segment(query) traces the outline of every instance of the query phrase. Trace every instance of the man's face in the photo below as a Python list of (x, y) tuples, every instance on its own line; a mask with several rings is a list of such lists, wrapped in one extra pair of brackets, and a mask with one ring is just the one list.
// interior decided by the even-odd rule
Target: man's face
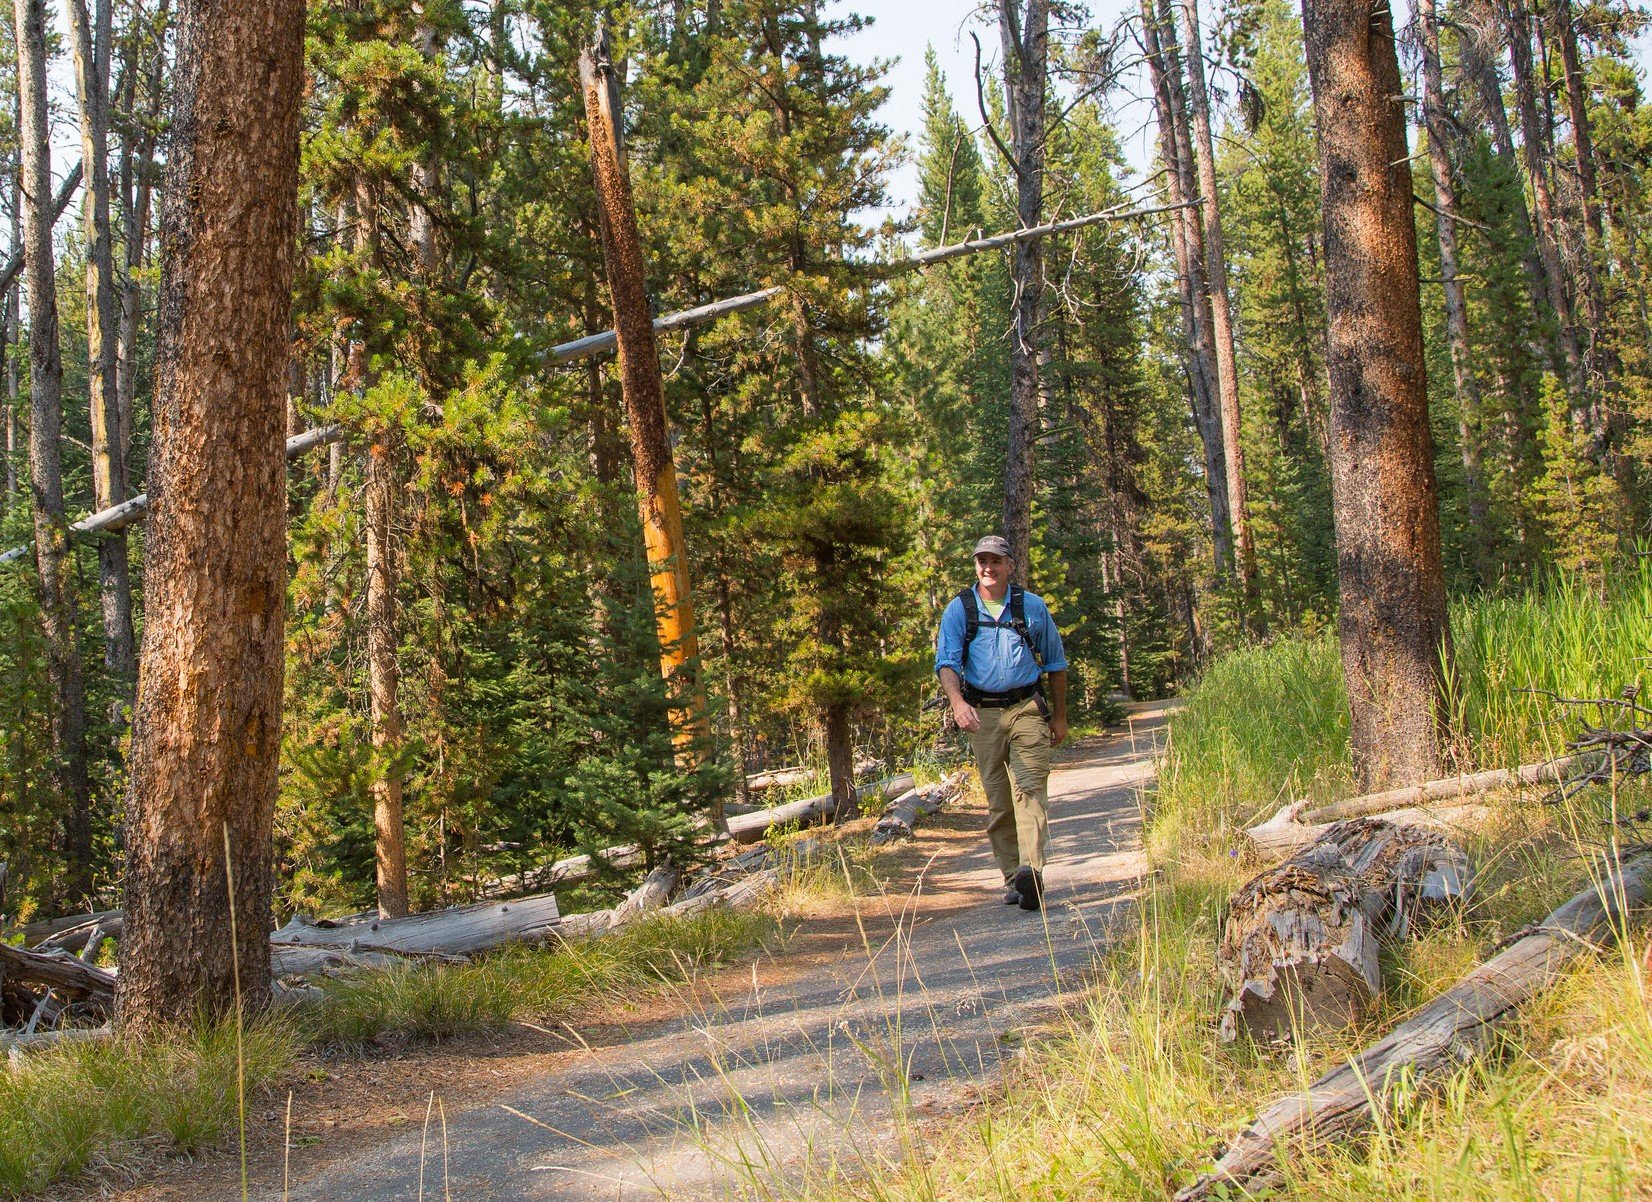
[(1007, 585), (1009, 577), (1010, 560), (1005, 556), (989, 553), (982, 553), (974, 557), (978, 580), (985, 589), (992, 592)]

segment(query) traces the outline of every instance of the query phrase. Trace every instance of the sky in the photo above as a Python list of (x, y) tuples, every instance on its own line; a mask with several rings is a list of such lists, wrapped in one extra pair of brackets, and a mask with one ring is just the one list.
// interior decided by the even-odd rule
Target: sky
[[(973, 30), (981, 40), (984, 70), (997, 79), (999, 69), (997, 25), (985, 14), (980, 0), (840, 0), (826, 10), (834, 16), (850, 11), (872, 18), (872, 24), (857, 34), (838, 39), (832, 49), (860, 63), (880, 59), (895, 61), (884, 81), (892, 90), (878, 116), (896, 133), (908, 135), (909, 150), (915, 152), (921, 127), (926, 47), (934, 46), (957, 112), (972, 125), (979, 124), (979, 108), (974, 89), (975, 47), (968, 34)], [(1148, 114), (1143, 106), (1133, 106), (1120, 113), (1125, 153), (1134, 166), (1144, 167), (1152, 153), (1140, 131)], [(892, 212), (905, 212), (917, 199), (917, 169), (910, 156), (894, 174), (889, 188)], [(1092, 28), (1110, 28), (1124, 11), (1137, 9), (1134, 0), (1091, 0)]]

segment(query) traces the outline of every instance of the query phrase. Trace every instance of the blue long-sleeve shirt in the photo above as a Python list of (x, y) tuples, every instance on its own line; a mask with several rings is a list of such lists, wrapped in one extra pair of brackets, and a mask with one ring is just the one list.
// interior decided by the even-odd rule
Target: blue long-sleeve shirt
[[(963, 651), (966, 617), (962, 600), (954, 596), (942, 614), (936, 648), (935, 671), (949, 667), (959, 674), (966, 683), (983, 692), (1002, 693), (1037, 683), (1041, 668), (1026, 643), (1007, 621), (1007, 594), (1003, 626), (988, 625), (989, 614), (976, 588), (976, 598), (980, 622), (965, 665)], [(1042, 659), (1044, 672), (1064, 671), (1068, 667), (1059, 631), (1044, 600), (1029, 592), (1025, 594), (1025, 618), (1028, 631)]]

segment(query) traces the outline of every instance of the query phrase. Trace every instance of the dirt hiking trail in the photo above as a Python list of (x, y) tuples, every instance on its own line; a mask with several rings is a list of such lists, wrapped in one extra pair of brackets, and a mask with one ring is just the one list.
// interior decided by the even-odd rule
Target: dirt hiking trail
[[(392, 1123), (364, 1131), (358, 1123), (306, 1127), (285, 1166), (266, 1149), (258, 1158), (251, 1197), (263, 1202), (576, 1199), (715, 1198), (766, 1195), (807, 1171), (857, 1174), (902, 1154), (892, 1100), (920, 1122), (970, 1107), (1023, 1042), (1023, 1032), (1083, 995), (1090, 969), (1118, 923), (1133, 921), (1128, 904), (1146, 866), (1140, 851), (1141, 800), (1162, 734), (1163, 707), (1136, 705), (1127, 725), (1063, 749), (1051, 777), (1051, 852), (1044, 914), (1003, 906), (978, 804), (960, 803), (920, 829), (883, 895), (861, 896), (839, 921), (804, 919), (790, 972), (770, 972), (761, 962), (724, 974), (675, 1002), (676, 1013), (620, 1028), (541, 1033), (557, 1051), (528, 1058), (460, 1059), (445, 1072), (387, 1074), (384, 1089), (406, 1092)], [(132, 1199), (240, 1197), (239, 1179), (217, 1162), (162, 1174)], [(444, 1102), (446, 1127), (424, 1121), (430, 1090)]]

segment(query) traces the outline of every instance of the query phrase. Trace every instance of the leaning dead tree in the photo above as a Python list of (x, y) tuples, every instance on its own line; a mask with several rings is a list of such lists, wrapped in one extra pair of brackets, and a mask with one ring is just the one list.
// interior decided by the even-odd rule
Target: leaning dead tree
[[(647, 279), (624, 149), (618, 75), (609, 55), (607, 28), (581, 53), (579, 66), (598, 203), (598, 222), (613, 309), (621, 390), (626, 408), (637, 498), (653, 595), (662, 671), (668, 694), (672, 735), (680, 764), (691, 768), (702, 758), (708, 734), (705, 694), (699, 675), (699, 654), (687, 551), (684, 538), (675, 465), (665, 414), (662, 377), (647, 289)], [(711, 822), (720, 830), (724, 822), (720, 797), (714, 801)]]

